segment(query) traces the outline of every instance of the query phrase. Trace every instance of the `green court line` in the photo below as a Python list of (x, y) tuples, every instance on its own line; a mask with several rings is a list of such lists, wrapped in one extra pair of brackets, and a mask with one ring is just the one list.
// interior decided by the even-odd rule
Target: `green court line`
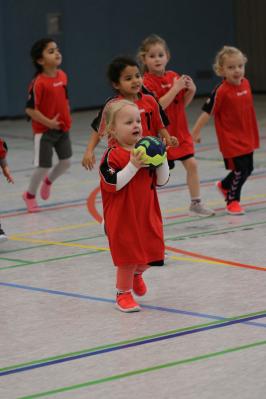
[(31, 263), (32, 261), (27, 260), (13, 259), (4, 257), (0, 257), (0, 260), (8, 261), (13, 262), (27, 263)]
[(0, 267), (0, 271), (3, 270), (7, 270), (20, 267), (29, 266), (33, 266), (37, 264), (50, 262), (54, 262), (55, 261), (69, 259), (82, 256), (90, 255), (95, 253), (104, 252), (100, 250), (95, 250), (93, 251), (89, 251), (84, 253), (65, 256), (53, 258), (49, 258), (44, 260), (35, 261), (22, 263), (15, 265), (3, 267)]
[(169, 237), (165, 238), (165, 241), (175, 241), (182, 240), (199, 236), (204, 237), (202, 236), (214, 235), (232, 232), (242, 230), (256, 226), (266, 224), (266, 220), (262, 222), (258, 222), (246, 224), (244, 224), (240, 226), (230, 227), (231, 228), (215, 229), (206, 231), (199, 231), (195, 233), (187, 234), (171, 237)]
[(266, 344), (266, 340), (262, 341), (259, 341), (248, 344), (226, 349), (221, 351), (209, 353), (194, 357), (188, 358), (183, 359), (146, 368), (140, 369), (118, 374), (103, 378), (87, 381), (86, 382), (70, 386), (60, 388), (44, 392), (42, 392), (18, 398), (19, 399), (33, 399), (56, 394), (68, 391), (74, 390), (108, 382), (134, 376), (148, 373), (153, 372), (159, 370), (181, 365), (195, 362), (231, 353), (256, 347), (261, 346)]
[(136, 338), (103, 345), (95, 347), (84, 349), (76, 352), (72, 352), (64, 354), (31, 361), (8, 366), (0, 368), (0, 372), (8, 371), (14, 369), (32, 365), (45, 363), (50, 361), (62, 359), (87, 353), (105, 349), (114, 348), (123, 345), (144, 341), (151, 339), (165, 336), (181, 332), (193, 330), (201, 328), (209, 327), (209, 326), (222, 324), (226, 322), (231, 321), (239, 320), (263, 314), (266, 312), (266, 310), (260, 311), (241, 315), (214, 321), (207, 323), (203, 323), (187, 327), (183, 327), (178, 329), (166, 331), (146, 336)]

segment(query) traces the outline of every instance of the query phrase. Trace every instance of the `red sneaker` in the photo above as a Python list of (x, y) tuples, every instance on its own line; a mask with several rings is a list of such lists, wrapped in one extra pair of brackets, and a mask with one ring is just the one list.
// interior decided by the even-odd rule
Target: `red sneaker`
[(27, 193), (26, 191), (25, 193), (23, 193), (22, 197), (25, 202), (28, 212), (32, 213), (36, 212), (40, 212), (41, 210), (38, 205), (35, 197), (33, 198), (28, 198)]
[(142, 274), (143, 273), (139, 273), (134, 275), (133, 284), (133, 290), (136, 295), (141, 296), (145, 295), (145, 294), (147, 291), (147, 287), (143, 279)]
[(226, 208), (228, 213), (234, 215), (240, 215), (245, 214), (245, 210), (241, 207), (239, 202), (237, 201), (232, 201), (231, 203), (227, 204)]
[(224, 189), (222, 186), (222, 185), (221, 181), (217, 181), (215, 184), (216, 187), (218, 191), (225, 200), (227, 198), (227, 194), (229, 190), (228, 189)]
[(123, 312), (129, 312), (127, 313), (140, 311), (140, 307), (135, 301), (130, 291), (126, 292), (117, 294), (116, 301), (116, 305), (119, 310)]

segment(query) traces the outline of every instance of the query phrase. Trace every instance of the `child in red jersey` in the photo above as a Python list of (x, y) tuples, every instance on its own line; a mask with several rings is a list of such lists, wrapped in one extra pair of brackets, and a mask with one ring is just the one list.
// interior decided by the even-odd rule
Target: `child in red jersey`
[(116, 302), (118, 309), (124, 312), (133, 312), (141, 310), (132, 295), (132, 288), (136, 295), (141, 296), (148, 290), (141, 274), (151, 265), (162, 265), (164, 257), (164, 244), (162, 219), (155, 186), (165, 185), (169, 177), (169, 169), (166, 161), (155, 170), (148, 167), (144, 164), (141, 153), (133, 151), (135, 145), (142, 135), (141, 116), (137, 105), (125, 99), (112, 102), (106, 111), (106, 132), (112, 139), (112, 145), (106, 151), (100, 163), (101, 190), (106, 233), (108, 238), (111, 253), (114, 264), (117, 268), (117, 276), (116, 280), (117, 294)]
[(229, 46), (225, 46), (217, 53), (215, 61), (214, 69), (217, 75), (224, 79), (214, 90), (203, 106), (203, 112), (197, 120), (193, 129), (193, 135), (195, 142), (201, 142), (200, 131), (213, 114), (219, 147), (224, 159), (225, 167), (232, 171), (221, 181), (216, 182), (217, 189), (226, 201), (226, 208), (228, 213), (235, 215), (243, 214), (244, 210), (240, 204), (241, 190), (245, 182), (253, 170), (253, 151), (259, 147), (259, 134), (250, 86), (248, 81), (244, 76), (247, 59), (239, 49)]
[(175, 137), (170, 137), (166, 128), (165, 127), (169, 122), (154, 97), (142, 90), (142, 79), (138, 63), (134, 60), (128, 57), (123, 56), (114, 58), (109, 65), (107, 73), (108, 78), (112, 86), (116, 91), (116, 96), (108, 99), (92, 123), (93, 131), (83, 158), (82, 164), (87, 169), (93, 169), (95, 162), (94, 150), (103, 135), (105, 128), (105, 112), (110, 103), (124, 98), (133, 102), (137, 105), (140, 111), (142, 124), (143, 136), (152, 135), (158, 136), (165, 138), (167, 146), (173, 146), (177, 145), (177, 141)]
[[(71, 121), (68, 97), (67, 92), (67, 76), (59, 67), (62, 61), (62, 56), (54, 40), (49, 38), (45, 38), (36, 42), (31, 49), (31, 57), (36, 69), (36, 75), (29, 88), (29, 95), (26, 107), (26, 114), (31, 118), (34, 135), (34, 165), (36, 168), (30, 180), (29, 186), (23, 197), (29, 212), (38, 212), (40, 209), (36, 201), (36, 194), (38, 188), (42, 180), (40, 194), (42, 199), (47, 200), (50, 195), (52, 183), (70, 167), (70, 159), (72, 155), (71, 143), (69, 135), (69, 130), (71, 126)], [(59, 161), (51, 171), (53, 151), (54, 149), (57, 154)]]
[[(14, 181), (9, 169), (6, 159), (6, 157), (8, 149), (6, 144), (4, 140), (0, 138), (0, 166), (2, 170), (3, 175), (5, 176), (9, 184), (10, 183), (14, 183)], [(0, 242), (7, 239), (6, 235), (2, 228), (0, 223)]]
[(197, 163), (194, 157), (194, 147), (192, 138), (189, 132), (187, 120), (185, 112), (185, 108), (192, 100), (196, 91), (195, 85), (192, 79), (186, 75), (181, 76), (174, 72), (165, 69), (170, 57), (170, 53), (166, 43), (162, 38), (156, 35), (149, 35), (142, 43), (139, 49), (138, 58), (143, 66), (144, 72), (143, 82), (145, 87), (153, 93), (165, 112), (168, 118), (170, 123), (168, 127), (169, 134), (175, 136), (179, 143), (179, 147), (169, 147), (167, 154), (170, 168), (174, 168), (174, 161), (177, 160), (181, 161), (187, 173), (187, 182), (191, 199), (190, 209), (190, 213), (200, 216), (209, 216), (214, 215), (214, 211), (204, 206), (201, 201), (200, 194), (200, 183), (198, 173)]

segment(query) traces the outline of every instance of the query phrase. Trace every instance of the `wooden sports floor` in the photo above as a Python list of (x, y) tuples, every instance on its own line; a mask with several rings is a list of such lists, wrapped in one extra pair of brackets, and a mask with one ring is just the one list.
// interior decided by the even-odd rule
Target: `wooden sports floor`
[[(247, 213), (242, 216), (226, 215), (223, 201), (213, 184), (226, 174), (218, 149), (212, 123), (204, 130), (202, 143), (196, 147), (200, 173), (202, 196), (205, 203), (216, 210), (216, 216), (207, 218), (191, 217), (188, 213), (189, 199), (184, 170), (181, 164), (177, 164), (171, 175), (169, 183), (158, 192), (163, 216), (167, 255), (166, 266), (150, 268), (144, 276), (149, 289), (147, 295), (139, 300), (143, 311), (132, 314), (124, 314), (115, 309), (114, 268), (112, 264), (107, 241), (100, 224), (102, 212), (98, 171), (87, 172), (80, 164), (87, 141), (90, 122), (97, 111), (73, 113), (72, 139), (74, 152), (71, 170), (54, 184), (51, 198), (46, 202), (38, 199), (43, 211), (37, 214), (28, 214), (21, 196), (28, 184), (32, 169), (32, 138), (30, 124), (23, 120), (0, 121), (0, 135), (6, 139), (10, 148), (8, 160), (15, 179), (15, 185), (9, 185), (0, 177), (0, 220), (9, 240), (0, 244), (0, 399), (48, 398), (65, 399), (264, 399), (266, 395), (266, 126), (266, 96), (257, 96), (255, 104), (261, 133), (261, 148), (255, 153), (255, 171), (243, 188), (242, 203)], [(190, 126), (199, 114), (203, 99), (195, 99), (188, 111)], [(97, 161), (104, 149), (103, 142), (97, 150)]]

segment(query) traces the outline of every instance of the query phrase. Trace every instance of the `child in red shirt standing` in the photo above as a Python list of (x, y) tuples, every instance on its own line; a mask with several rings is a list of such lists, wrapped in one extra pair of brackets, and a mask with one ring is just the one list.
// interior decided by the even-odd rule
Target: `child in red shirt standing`
[(244, 76), (247, 59), (239, 49), (229, 46), (225, 46), (217, 53), (214, 65), (214, 69), (217, 75), (224, 79), (214, 90), (203, 106), (203, 112), (197, 120), (193, 129), (193, 135), (195, 142), (201, 142), (200, 132), (203, 127), (209, 120), (212, 114), (214, 117), (215, 127), (220, 150), (223, 156), (226, 169), (232, 170), (222, 181), (218, 181), (216, 184), (218, 190), (225, 200), (227, 212), (234, 215), (243, 214), (244, 210), (240, 204), (241, 190), (245, 182), (253, 170), (253, 151), (259, 147), (259, 135), (251, 90), (249, 82)]
[(179, 145), (176, 147), (169, 147), (167, 154), (170, 168), (174, 168), (174, 160), (180, 160), (185, 168), (187, 173), (187, 182), (191, 199), (190, 212), (198, 216), (207, 216), (214, 215), (214, 211), (204, 206), (201, 201), (200, 194), (200, 183), (198, 174), (197, 163), (194, 157), (194, 147), (192, 138), (189, 132), (187, 120), (185, 112), (185, 108), (193, 99), (196, 89), (193, 81), (189, 76), (185, 75), (180, 76), (176, 72), (164, 70), (170, 58), (170, 53), (166, 43), (162, 38), (156, 35), (151, 35), (143, 40), (139, 50), (138, 57), (145, 70), (143, 80), (144, 86), (153, 93), (165, 112), (168, 118), (170, 123), (167, 128), (170, 135), (177, 138)]
[[(3, 175), (4, 175), (9, 183), (14, 183), (14, 181), (12, 176), (10, 173), (8, 165), (6, 159), (6, 157), (8, 149), (6, 144), (4, 140), (0, 138), (0, 166), (2, 170)], [(2, 228), (0, 223), (0, 242), (7, 239), (6, 235)]]
[(116, 305), (122, 312), (133, 312), (141, 310), (139, 306), (132, 296), (132, 288), (136, 295), (141, 296), (145, 294), (148, 289), (141, 275), (149, 266), (163, 264), (164, 254), (164, 244), (162, 219), (155, 186), (165, 185), (169, 177), (169, 169), (166, 161), (154, 171), (145, 165), (140, 152), (133, 152), (135, 145), (142, 135), (141, 116), (137, 105), (127, 100), (123, 99), (111, 103), (106, 111), (106, 132), (112, 139), (112, 145), (105, 152), (100, 165), (101, 189), (105, 227), (114, 264), (117, 268), (117, 277), (116, 281), (117, 293)]
[(86, 169), (93, 169), (95, 162), (94, 150), (101, 139), (105, 130), (105, 112), (109, 105), (113, 102), (123, 98), (134, 102), (140, 110), (142, 126), (142, 135), (159, 136), (166, 139), (166, 145), (172, 146), (177, 145), (177, 141), (175, 137), (170, 137), (166, 128), (168, 120), (155, 98), (151, 94), (144, 93), (142, 85), (143, 81), (138, 64), (134, 59), (124, 56), (114, 58), (108, 66), (107, 75), (112, 86), (116, 91), (116, 95), (108, 99), (105, 104), (100, 110), (97, 116), (91, 124), (93, 130), (84, 155), (82, 163)]
[[(26, 107), (26, 114), (31, 118), (34, 135), (34, 165), (36, 168), (31, 178), (29, 186), (23, 197), (29, 212), (38, 212), (40, 209), (36, 201), (36, 194), (41, 181), (43, 181), (40, 192), (41, 198), (45, 200), (49, 199), (52, 183), (70, 167), (70, 160), (72, 153), (69, 131), (71, 125), (71, 121), (67, 90), (67, 76), (62, 70), (58, 69), (62, 61), (62, 57), (56, 43), (51, 38), (45, 38), (36, 42), (31, 49), (31, 57), (36, 69), (36, 75), (29, 88), (29, 95)], [(60, 162), (49, 172), (52, 165), (53, 148), (56, 152)]]

